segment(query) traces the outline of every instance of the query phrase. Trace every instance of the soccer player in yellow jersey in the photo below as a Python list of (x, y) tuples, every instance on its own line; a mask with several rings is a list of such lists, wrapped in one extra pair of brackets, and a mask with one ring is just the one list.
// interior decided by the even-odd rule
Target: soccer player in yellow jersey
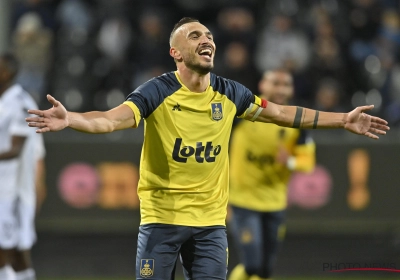
[[(253, 280), (270, 279), (277, 252), (278, 244), (284, 232), (283, 222), (284, 214), (287, 204), (287, 185), (292, 171), (312, 171), (315, 164), (315, 144), (307, 134), (307, 130), (302, 130), (278, 126), (274, 124), (254, 123), (242, 121), (233, 130), (230, 149), (230, 194), (229, 201), (232, 211), (232, 225), (233, 235), (238, 246), (241, 263), (235, 267), (228, 280)], [(259, 84), (260, 97), (280, 105), (288, 105), (293, 95), (293, 82), (291, 74), (284, 70), (266, 71)]]
[(352, 132), (376, 139), (378, 134), (385, 134), (389, 128), (385, 120), (365, 114), (372, 106), (359, 107), (348, 113), (331, 113), (290, 106), (282, 106), (256, 97), (244, 86), (234, 81), (211, 74), (216, 48), (212, 34), (206, 26), (191, 18), (183, 18), (174, 27), (170, 36), (170, 54), (176, 63), (177, 70), (152, 79), (140, 86), (131, 93), (123, 104), (104, 112), (95, 111), (84, 113), (68, 112), (61, 103), (49, 95), (48, 100), (54, 106), (48, 110), (29, 110), (35, 117), (26, 118), (29, 126), (38, 128), (36, 132), (58, 131), (67, 127), (87, 133), (107, 133), (118, 130), (137, 127), (142, 118), (145, 123), (145, 138), (142, 150), (138, 191), (140, 200), (141, 222), (139, 230), (136, 263), (136, 279), (174, 279), (174, 267), (180, 255), (186, 279), (226, 279), (228, 249), (225, 226), (226, 209), (228, 201), (228, 145), (233, 119), (239, 117), (254, 121), (275, 123), (286, 127), (307, 128), (344, 128)]

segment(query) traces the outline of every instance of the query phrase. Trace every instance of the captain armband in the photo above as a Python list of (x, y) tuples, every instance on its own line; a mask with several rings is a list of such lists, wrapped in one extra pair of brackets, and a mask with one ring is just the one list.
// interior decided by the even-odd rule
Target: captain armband
[(244, 114), (244, 118), (245, 117), (253, 112), (254, 114), (250, 120), (250, 121), (254, 122), (257, 118), (263, 109), (267, 107), (268, 101), (260, 98), (256, 96), (254, 96), (255, 98), (254, 103), (250, 103), (249, 107), (247, 109)]

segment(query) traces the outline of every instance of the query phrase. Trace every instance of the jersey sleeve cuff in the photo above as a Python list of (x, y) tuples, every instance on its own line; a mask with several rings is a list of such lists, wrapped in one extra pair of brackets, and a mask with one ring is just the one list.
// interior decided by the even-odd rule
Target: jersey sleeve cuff
[(251, 121), (255, 121), (255, 120), (261, 112), (262, 110), (263, 109), (267, 107), (268, 101), (267, 101), (264, 99), (259, 98), (259, 97), (254, 95), (254, 103), (252, 102), (242, 115), (239, 116), (239, 118), (244, 118), (248, 115), (252, 113), (254, 113), (253, 117), (252, 117)]
[(130, 107), (134, 114), (135, 120), (135, 124), (134, 128), (138, 127), (139, 124), (141, 119), (141, 115), (139, 110), (137, 106), (131, 101), (126, 101), (122, 104), (128, 105), (126, 106)]
[(14, 136), (27, 137), (30, 135), (31, 131), (27, 130), (26, 127), (12, 127), (14, 128), (10, 129), (10, 134)]

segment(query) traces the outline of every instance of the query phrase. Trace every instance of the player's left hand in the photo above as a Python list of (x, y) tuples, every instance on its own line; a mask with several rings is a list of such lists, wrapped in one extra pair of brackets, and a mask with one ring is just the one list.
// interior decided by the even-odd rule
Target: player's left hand
[(366, 114), (364, 111), (371, 110), (375, 105), (369, 105), (367, 106), (361, 106), (356, 108), (352, 111), (347, 114), (347, 116), (344, 128), (349, 131), (360, 135), (364, 135), (373, 139), (380, 139), (376, 134), (385, 135), (390, 128), (387, 126), (388, 122), (383, 119)]

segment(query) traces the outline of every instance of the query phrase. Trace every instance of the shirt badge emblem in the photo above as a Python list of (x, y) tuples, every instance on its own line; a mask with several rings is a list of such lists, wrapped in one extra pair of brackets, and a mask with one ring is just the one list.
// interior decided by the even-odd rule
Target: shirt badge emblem
[(218, 121), (222, 119), (223, 117), (223, 113), (222, 104), (220, 103), (213, 103), (211, 104), (212, 114), (212, 118), (213, 120)]

